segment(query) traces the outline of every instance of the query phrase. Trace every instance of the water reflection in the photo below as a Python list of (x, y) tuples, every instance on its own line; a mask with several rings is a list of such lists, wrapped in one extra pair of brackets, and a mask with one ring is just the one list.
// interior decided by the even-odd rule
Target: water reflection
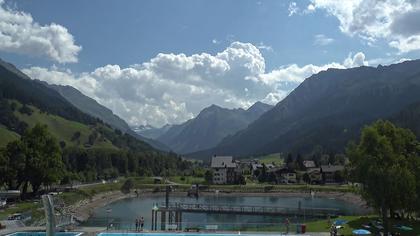
[[(223, 205), (222, 204), (281, 207), (299, 207), (299, 201), (302, 208), (335, 208), (348, 215), (357, 214), (365, 214), (369, 211), (364, 208), (338, 199), (317, 197), (305, 197), (253, 196), (242, 196), (210, 195), (197, 198), (192, 198), (176, 196), (171, 196), (170, 201), (172, 202)], [(91, 217), (86, 224), (89, 225), (102, 226), (106, 225), (107, 219), (106, 209), (111, 208), (112, 212), (109, 216), (112, 222), (120, 227), (125, 228), (134, 227), (135, 219), (143, 216), (145, 220), (145, 228), (150, 230), (151, 224), (151, 211), (154, 204), (165, 202), (165, 197), (160, 195), (155, 196), (146, 196), (138, 198), (124, 199), (113, 203), (105, 207), (96, 209)], [(184, 226), (189, 225), (217, 224), (221, 226), (225, 229), (239, 229), (245, 226), (258, 228), (266, 225), (277, 225), (284, 221), (284, 218), (273, 216), (261, 216), (222, 214), (188, 213), (183, 213), (183, 218)], [(307, 217), (289, 217), (290, 221), (297, 223), (311, 219)]]

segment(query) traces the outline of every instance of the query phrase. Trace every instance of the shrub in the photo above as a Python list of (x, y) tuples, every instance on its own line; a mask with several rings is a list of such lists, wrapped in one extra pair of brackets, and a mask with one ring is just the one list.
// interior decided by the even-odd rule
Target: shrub
[(130, 193), (130, 190), (134, 187), (134, 183), (133, 179), (129, 178), (130, 179), (127, 179), (124, 183), (121, 188), (121, 192), (125, 194)]

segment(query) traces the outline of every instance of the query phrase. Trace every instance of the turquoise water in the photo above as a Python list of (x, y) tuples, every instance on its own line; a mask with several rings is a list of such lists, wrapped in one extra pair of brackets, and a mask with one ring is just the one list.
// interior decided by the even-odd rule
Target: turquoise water
[[(311, 198), (308, 194), (301, 197), (259, 196), (225, 196), (211, 195), (209, 196), (203, 196), (197, 199), (179, 196), (171, 196), (170, 202), (193, 203), (198, 203), (219, 205), (223, 204), (265, 206), (297, 208), (300, 201), (302, 208), (333, 208), (338, 209), (340, 214), (347, 215), (355, 215), (368, 214), (370, 210), (339, 199), (320, 197)], [(108, 222), (113, 225), (113, 229), (135, 229), (135, 218), (144, 217), (145, 223), (145, 229), (150, 230), (151, 228), (152, 208), (155, 203), (161, 203), (165, 201), (165, 197), (160, 194), (155, 196), (146, 196), (138, 198), (123, 199), (101, 208), (96, 209), (93, 213), (92, 217), (84, 224), (88, 226), (106, 226)], [(199, 227), (203, 228), (207, 225), (217, 225), (219, 230), (244, 230), (244, 228), (264, 228), (268, 226), (277, 226), (285, 221), (285, 217), (275, 216), (247, 215), (223, 214), (189, 213), (183, 213), (183, 227)], [(299, 217), (290, 217), (289, 219), (292, 224), (306, 222), (314, 219)]]
[[(6, 235), (9, 236), (46, 236), (46, 233), (44, 232), (17, 232), (12, 234)], [(55, 235), (58, 236), (79, 236), (83, 233), (77, 232), (56, 232)]]
[[(191, 233), (101, 233), (96, 236), (128, 236), (126, 235), (133, 236), (239, 236), (237, 235), (246, 236), (262, 236), (260, 235), (269, 236), (279, 236), (279, 234), (230, 234), (222, 233), (224, 234), (218, 233)], [(292, 233), (287, 235), (292, 236)]]

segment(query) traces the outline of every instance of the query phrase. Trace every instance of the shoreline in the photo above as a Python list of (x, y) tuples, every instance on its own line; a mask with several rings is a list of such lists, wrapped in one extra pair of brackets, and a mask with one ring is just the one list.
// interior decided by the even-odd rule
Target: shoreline
[[(137, 198), (136, 194), (132, 192), (128, 194), (125, 194), (120, 191), (114, 191), (110, 192), (106, 192), (98, 194), (89, 199), (85, 199), (69, 207), (70, 211), (80, 223), (87, 221), (95, 209), (106, 206), (116, 201), (117, 201), (129, 198)], [(221, 192), (217, 193), (218, 196), (265, 196), (288, 197), (311, 197), (308, 192), (298, 191), (281, 191), (277, 192), (270, 192), (266, 193), (256, 192)], [(341, 200), (357, 206), (364, 207), (369, 210), (366, 206), (366, 202), (361, 197), (361, 196), (354, 193), (332, 192), (316, 192), (314, 197), (333, 198)], [(139, 197), (165, 196), (165, 192), (155, 192), (147, 190), (143, 190), (139, 192)], [(176, 196), (186, 196), (187, 192), (178, 192), (171, 192), (171, 195)], [(216, 195), (216, 192), (200, 192), (200, 195), (205, 196), (212, 196)]]
[(69, 210), (79, 222), (83, 222), (87, 221), (90, 216), (92, 215), (94, 210), (98, 208), (106, 206), (116, 201), (128, 198), (131, 198), (137, 196), (133, 193), (125, 194), (120, 191), (113, 191), (109, 192), (100, 193), (95, 195), (91, 198), (82, 200), (68, 207), (71, 209)]

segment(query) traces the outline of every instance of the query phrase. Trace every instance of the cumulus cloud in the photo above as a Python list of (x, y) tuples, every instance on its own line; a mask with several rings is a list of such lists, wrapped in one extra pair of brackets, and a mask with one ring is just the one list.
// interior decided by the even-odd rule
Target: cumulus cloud
[(328, 37), (323, 34), (318, 34), (314, 36), (314, 45), (323, 46), (325, 46), (334, 42), (334, 39)]
[(205, 53), (189, 55), (181, 54), (159, 54), (146, 62), (122, 68), (118, 65), (105, 65), (90, 72), (80, 73), (74, 73), (69, 70), (61, 70), (55, 67), (49, 68), (32, 67), (22, 70), (32, 78), (42, 80), (53, 84), (70, 85), (108, 107), (132, 125), (149, 124), (157, 126), (169, 123), (180, 123), (198, 114), (203, 108), (213, 104), (231, 108), (241, 107), (245, 108), (257, 101), (262, 101), (272, 104), (277, 103), (295, 88), (306, 78), (313, 74), (331, 67), (338, 68), (352, 67), (366, 64), (364, 53), (358, 53), (345, 59), (342, 63), (331, 63), (324, 65), (309, 65), (299, 66), (295, 64), (281, 67), (266, 73), (264, 58), (257, 46), (249, 43), (234, 42), (228, 47), (222, 51), (213, 55)]
[(66, 28), (58, 24), (52, 23), (48, 25), (41, 25), (34, 21), (31, 15), (27, 13), (13, 10), (7, 7), (3, 0), (0, 0), (0, 50), (3, 51), (41, 57), (45, 57), (51, 60), (61, 63), (68, 63), (77, 62), (78, 60), (77, 56), (81, 49), (81, 46), (76, 45), (73, 37)]
[(364, 53), (360, 52), (359, 52), (354, 55), (353, 57), (351, 53), (350, 53), (348, 57), (344, 60), (343, 64), (345, 68), (349, 68), (363, 66), (367, 66), (369, 65), (367, 61), (366, 62)]
[(298, 13), (299, 11), (299, 7), (298, 7), (296, 2), (290, 2), (288, 8), (288, 12), (289, 12), (288, 16), (292, 16)]
[(420, 27), (418, 23), (420, 19), (420, 2), (411, 0), (354, 0), (350, 1), (330, 0), (312, 0), (308, 8), (325, 10), (328, 14), (338, 18), (340, 25), (340, 31), (351, 36), (358, 36), (363, 39), (368, 41), (369, 44), (374, 44), (378, 39), (384, 40), (389, 43), (389, 46), (396, 48), (402, 53), (408, 52), (420, 49)]

